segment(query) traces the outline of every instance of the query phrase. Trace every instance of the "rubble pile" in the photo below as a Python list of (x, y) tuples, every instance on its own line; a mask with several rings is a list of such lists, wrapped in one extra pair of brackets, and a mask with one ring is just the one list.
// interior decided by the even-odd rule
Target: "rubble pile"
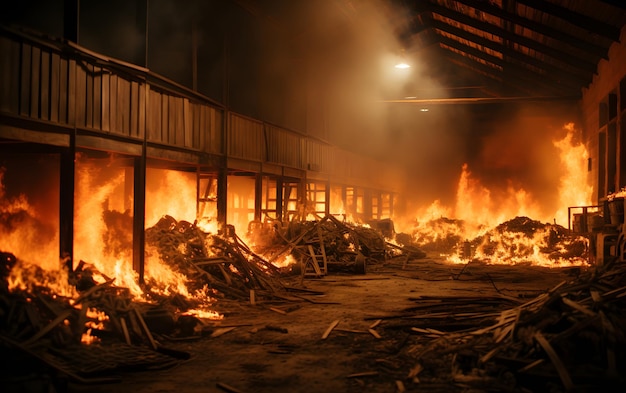
[(248, 299), (250, 290), (261, 291), (271, 293), (281, 289), (283, 285), (280, 280), (281, 270), (251, 250), (236, 234), (232, 226), (227, 226), (224, 236), (216, 235), (204, 232), (196, 226), (186, 221), (178, 221), (170, 216), (163, 216), (157, 224), (150, 228), (146, 229), (146, 245), (155, 249), (161, 260), (190, 279), (190, 286), (198, 289), (205, 285), (219, 292), (221, 296), (237, 299)]
[(511, 307), (512, 298), (501, 299), (434, 298), (420, 299), (420, 304), (413, 316), (410, 331), (414, 340), (403, 348), (403, 355), (411, 365), (407, 373), (409, 380), (426, 389), (430, 386), (455, 386), (461, 389), (483, 389), (487, 391), (525, 392), (530, 391), (611, 391), (625, 382), (626, 356), (626, 266), (618, 262), (590, 271), (569, 282), (565, 281), (533, 299)]
[(290, 251), (303, 268), (319, 255), (325, 258), (329, 271), (335, 271), (362, 274), (366, 273), (368, 265), (382, 264), (391, 258), (402, 256), (411, 256), (411, 258), (422, 258), (426, 255), (423, 251), (412, 245), (402, 245), (394, 244), (379, 231), (368, 226), (358, 225), (340, 221), (334, 215), (327, 215), (322, 218), (314, 221), (290, 222), (284, 233), (279, 233), (280, 247), (272, 253), (271, 261)]
[(537, 247), (539, 253), (553, 260), (584, 258), (587, 250), (587, 239), (579, 236), (572, 236), (566, 228), (556, 224), (545, 224), (521, 215), (500, 224), (483, 235), (477, 237), (470, 242), (473, 248), (479, 252), (482, 256), (489, 257), (499, 253), (498, 258), (506, 260), (514, 258), (518, 260), (535, 255)]
[[(128, 289), (115, 286), (112, 279), (100, 284), (94, 284), (87, 289), (86, 280), (81, 279), (84, 290), (76, 290), (70, 295), (61, 295), (45, 286), (9, 289), (7, 277), (19, 261), (11, 253), (1, 252), (0, 257), (1, 275), (0, 286), (0, 343), (3, 353), (10, 354), (16, 365), (15, 375), (21, 375), (25, 372), (34, 372), (33, 364), (45, 365), (45, 371), (52, 383), (61, 383), (55, 378), (69, 378), (77, 382), (91, 383), (115, 381), (109, 374), (118, 371), (141, 370), (168, 367), (187, 357), (188, 354), (166, 348), (154, 337), (146, 317), (155, 306), (132, 298)], [(76, 284), (75, 278), (88, 270), (85, 263), (79, 265), (71, 279)], [(6, 382), (12, 377), (3, 370), (2, 380)]]
[(524, 216), (519, 216), (502, 223), (491, 229), (479, 228), (481, 235), (466, 240), (464, 221), (445, 218), (440, 218), (417, 225), (411, 235), (424, 251), (448, 254), (459, 254), (468, 259), (472, 257), (479, 259), (497, 259), (511, 263), (516, 263), (533, 256), (541, 255), (553, 260), (584, 259), (588, 250), (588, 240), (580, 236), (572, 236), (568, 229), (556, 224), (543, 223)]

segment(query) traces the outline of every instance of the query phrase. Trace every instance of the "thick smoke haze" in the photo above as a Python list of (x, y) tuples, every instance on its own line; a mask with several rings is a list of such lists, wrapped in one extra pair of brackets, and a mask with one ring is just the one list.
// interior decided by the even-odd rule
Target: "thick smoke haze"
[[(411, 215), (416, 208), (438, 200), (445, 206), (455, 206), (457, 198), (456, 192), (463, 165), (495, 196), (506, 194), (508, 189), (525, 189), (547, 212), (555, 209), (560, 171), (553, 140), (563, 133), (563, 125), (572, 122), (580, 124), (575, 107), (550, 103), (527, 105), (510, 103), (475, 105), (388, 103), (406, 97), (445, 99), (459, 92), (450, 85), (468, 87), (467, 95), (483, 87), (464, 83), (464, 73), (450, 73), (456, 66), (436, 61), (432, 47), (421, 48), (419, 35), (403, 42), (399, 39), (407, 21), (407, 11), (398, 6), (401, 2), (377, 0), (267, 0), (260, 2), (246, 0), (218, 1), (135, 0), (129, 1), (115, 0), (106, 6), (96, 2), (81, 2), (79, 42), (98, 52), (141, 65), (145, 62), (150, 70), (225, 104), (231, 110), (319, 138), (353, 151), (390, 163), (406, 174), (405, 181), (396, 186), (408, 203), (397, 208), (396, 213)], [(24, 6), (5, 14), (1, 20), (42, 28), (52, 35), (62, 32), (62, 1), (27, 0)], [(410, 69), (400, 70), (393, 67), (401, 59), (412, 65)], [(56, 21), (46, 20), (45, 11)]]

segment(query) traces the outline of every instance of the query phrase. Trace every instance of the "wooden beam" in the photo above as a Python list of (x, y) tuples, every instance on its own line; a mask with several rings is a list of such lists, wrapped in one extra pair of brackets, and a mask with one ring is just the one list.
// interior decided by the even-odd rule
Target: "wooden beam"
[[(441, 50), (445, 52), (444, 56), (450, 61), (456, 64), (474, 72), (480, 74), (493, 80), (500, 84), (506, 85), (513, 89), (513, 92), (507, 92), (513, 95), (517, 95), (516, 92), (522, 92), (529, 95), (537, 95), (542, 96), (559, 94), (556, 88), (552, 87), (548, 88), (527, 82), (527, 81), (519, 78), (515, 75), (509, 75), (505, 78), (504, 73), (494, 67), (486, 65), (472, 58), (457, 53), (453, 51), (442, 48)], [(561, 90), (560, 94), (564, 94)]]
[(553, 58), (558, 59), (586, 71), (595, 73), (597, 67), (597, 63), (602, 57), (602, 55), (588, 55), (582, 58), (574, 53), (564, 51), (559, 48), (555, 48), (544, 44), (530, 38), (516, 34), (498, 26), (472, 18), (462, 13), (444, 7), (433, 5), (429, 5), (429, 11), (471, 27), (502, 38), (502, 39), (522, 45), (539, 52), (544, 53)]
[[(585, 80), (589, 81), (596, 70), (597, 66), (595, 64), (584, 62), (565, 53), (560, 53), (553, 51), (548, 47), (542, 44), (530, 46), (518, 42), (518, 44), (524, 46), (548, 56), (563, 64), (565, 64), (580, 76), (584, 76)], [(434, 28), (490, 48), (502, 52), (516, 52), (516, 51), (496, 42), (490, 40), (449, 24), (436, 20), (432, 20), (430, 25)], [(507, 39), (502, 40), (512, 41)]]
[(591, 33), (599, 35), (612, 41), (619, 41), (620, 35), (620, 29), (616, 27), (592, 18), (574, 11), (568, 8), (547, 1), (533, 0), (516, 0), (516, 3), (521, 4), (539, 11), (553, 16), (563, 20), (573, 25), (586, 30)]
[(569, 91), (576, 88), (582, 88), (580, 85), (574, 84), (567, 80), (562, 81), (549, 79), (549, 75), (541, 75), (535, 71), (489, 54), (478, 49), (461, 43), (455, 40), (441, 36), (441, 43), (449, 47), (481, 59), (493, 64), (497, 65), (503, 68), (505, 78), (513, 74), (522, 79), (526, 79), (530, 82), (546, 86), (550, 85), (562, 89)]
[(535, 21), (516, 15), (507, 12), (498, 7), (482, 1), (476, 0), (456, 0), (457, 2), (494, 16), (531, 30), (551, 38), (562, 42), (567, 45), (602, 58), (607, 58), (607, 49), (603, 47), (584, 40), (579, 37), (577, 37)]
[[(459, 37), (475, 43), (479, 45), (490, 49), (494, 51), (502, 53), (505, 61), (507, 57), (543, 70), (553, 79), (565, 81), (573, 86), (585, 86), (591, 81), (592, 75), (588, 74), (584, 76), (575, 75), (566, 69), (558, 67), (554, 65), (533, 57), (527, 55), (485, 38), (466, 32), (460, 29), (450, 28), (447, 32), (453, 35), (462, 34), (464, 35)], [(462, 45), (465, 45), (460, 42), (449, 38), (441, 36), (441, 42), (455, 41)]]

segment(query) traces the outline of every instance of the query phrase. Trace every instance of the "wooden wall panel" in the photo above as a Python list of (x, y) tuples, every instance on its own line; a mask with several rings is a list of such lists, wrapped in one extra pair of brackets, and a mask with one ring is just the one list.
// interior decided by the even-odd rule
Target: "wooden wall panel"
[(300, 143), (302, 136), (278, 127), (268, 125), (266, 128), (266, 133), (268, 157), (268, 161), (289, 166), (295, 168), (306, 169), (301, 159), (301, 143)]
[(29, 113), (30, 117), (35, 118), (39, 118), (39, 104), (40, 90), (39, 92), (40, 84), (40, 69), (41, 53), (41, 49), (36, 47), (32, 47), (31, 57), (30, 76), (30, 92), (29, 90), (30, 98), (30, 104)]
[(30, 104), (31, 80), (32, 46), (24, 44), (22, 48), (21, 59), (20, 84), (20, 101), (19, 114), (25, 116), (30, 116)]
[[(60, 92), (61, 84), (60, 86), (61, 59), (58, 54), (52, 54), (50, 61), (50, 121), (57, 123), (60, 121), (59, 108)], [(66, 87), (65, 85), (62, 87)]]
[(20, 99), (19, 91), (20, 85), (20, 52), (21, 46), (17, 43), (4, 37), (0, 37), (0, 111), (16, 114), (19, 113)]
[(261, 122), (231, 113), (230, 127), (227, 140), (228, 142), (228, 155), (234, 157), (243, 158), (254, 161), (263, 161), (265, 158), (265, 145), (263, 123)]
[(91, 127), (98, 130), (102, 130), (102, 109), (103, 105), (102, 80), (102, 76), (104, 69), (100, 67), (93, 67), (92, 84), (92, 123)]
[(76, 83), (75, 92), (75, 107), (76, 125), (83, 128), (86, 124), (86, 105), (87, 101), (85, 96), (87, 82), (86, 80), (87, 76), (84, 68), (81, 64), (77, 63), (75, 69), (75, 79)]
[(39, 105), (40, 107), (40, 118), (44, 120), (50, 120), (50, 113), (49, 109), (50, 99), (50, 53), (46, 51), (42, 51), (41, 56), (40, 83), (39, 97), (40, 99)]
[(111, 102), (110, 93), (111, 88), (110, 83), (111, 78), (109, 72), (103, 72), (101, 80), (101, 106), (102, 110), (101, 119), (101, 129), (104, 131), (110, 131)]

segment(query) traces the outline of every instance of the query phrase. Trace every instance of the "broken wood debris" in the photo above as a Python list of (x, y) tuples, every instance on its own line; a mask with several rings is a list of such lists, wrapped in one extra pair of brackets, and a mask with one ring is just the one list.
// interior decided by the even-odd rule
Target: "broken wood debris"
[[(427, 370), (433, 385), (446, 380), (463, 387), (502, 389), (509, 391), (539, 391), (550, 385), (561, 385), (563, 391), (595, 391), (626, 382), (624, 375), (626, 368), (626, 313), (626, 303), (620, 295), (626, 283), (626, 267), (622, 262), (597, 267), (570, 281), (565, 281), (533, 299), (523, 302), (515, 302), (511, 299), (458, 297), (426, 297), (414, 300), (425, 303), (407, 309), (417, 314), (413, 315), (408, 312), (393, 317), (404, 321), (396, 324), (388, 319), (385, 329), (408, 328), (414, 335), (401, 352), (413, 360), (415, 366), (407, 372), (409, 379)], [(426, 378), (420, 378), (420, 386), (427, 389)], [(509, 376), (504, 385), (500, 377), (505, 374)], [(473, 305), (476, 312), (470, 312)]]
[[(10, 289), (5, 279), (0, 281), (0, 346), (17, 352), (16, 356), (43, 361), (47, 366), (80, 383), (99, 383), (106, 374), (122, 371), (126, 368), (137, 370), (143, 368), (170, 367), (189, 354), (165, 348), (154, 336), (145, 319), (150, 309), (155, 306), (132, 299), (127, 288), (114, 286), (109, 278), (102, 284), (85, 287), (85, 281), (80, 282), (84, 289), (72, 295), (58, 295), (49, 288), (36, 286)], [(83, 261), (76, 269), (74, 278), (87, 271), (89, 265)], [(13, 259), (12, 255), (2, 252), (0, 259)]]
[(178, 220), (166, 214), (154, 226), (146, 229), (146, 244), (158, 251), (160, 259), (177, 271), (189, 278), (192, 289), (199, 289), (206, 285), (228, 298), (239, 300), (247, 299), (252, 304), (257, 304), (261, 295), (270, 296), (274, 293), (283, 290), (283, 284), (280, 277), (284, 272), (280, 269), (253, 251), (245, 243), (235, 232), (234, 227), (230, 226), (220, 234), (206, 233), (192, 223)]
[(425, 257), (425, 253), (415, 247), (411, 247), (395, 244), (387, 239), (378, 231), (370, 227), (341, 221), (333, 215), (329, 214), (316, 220), (308, 221), (292, 221), (285, 230), (280, 232), (277, 241), (281, 242), (267, 247), (267, 253), (274, 255), (268, 260), (271, 262), (290, 252), (299, 262), (294, 268), (296, 273), (311, 277), (319, 277), (325, 275), (326, 271), (343, 272), (357, 274), (366, 274), (368, 265), (383, 264), (389, 259), (405, 255), (409, 255), (413, 258)]

